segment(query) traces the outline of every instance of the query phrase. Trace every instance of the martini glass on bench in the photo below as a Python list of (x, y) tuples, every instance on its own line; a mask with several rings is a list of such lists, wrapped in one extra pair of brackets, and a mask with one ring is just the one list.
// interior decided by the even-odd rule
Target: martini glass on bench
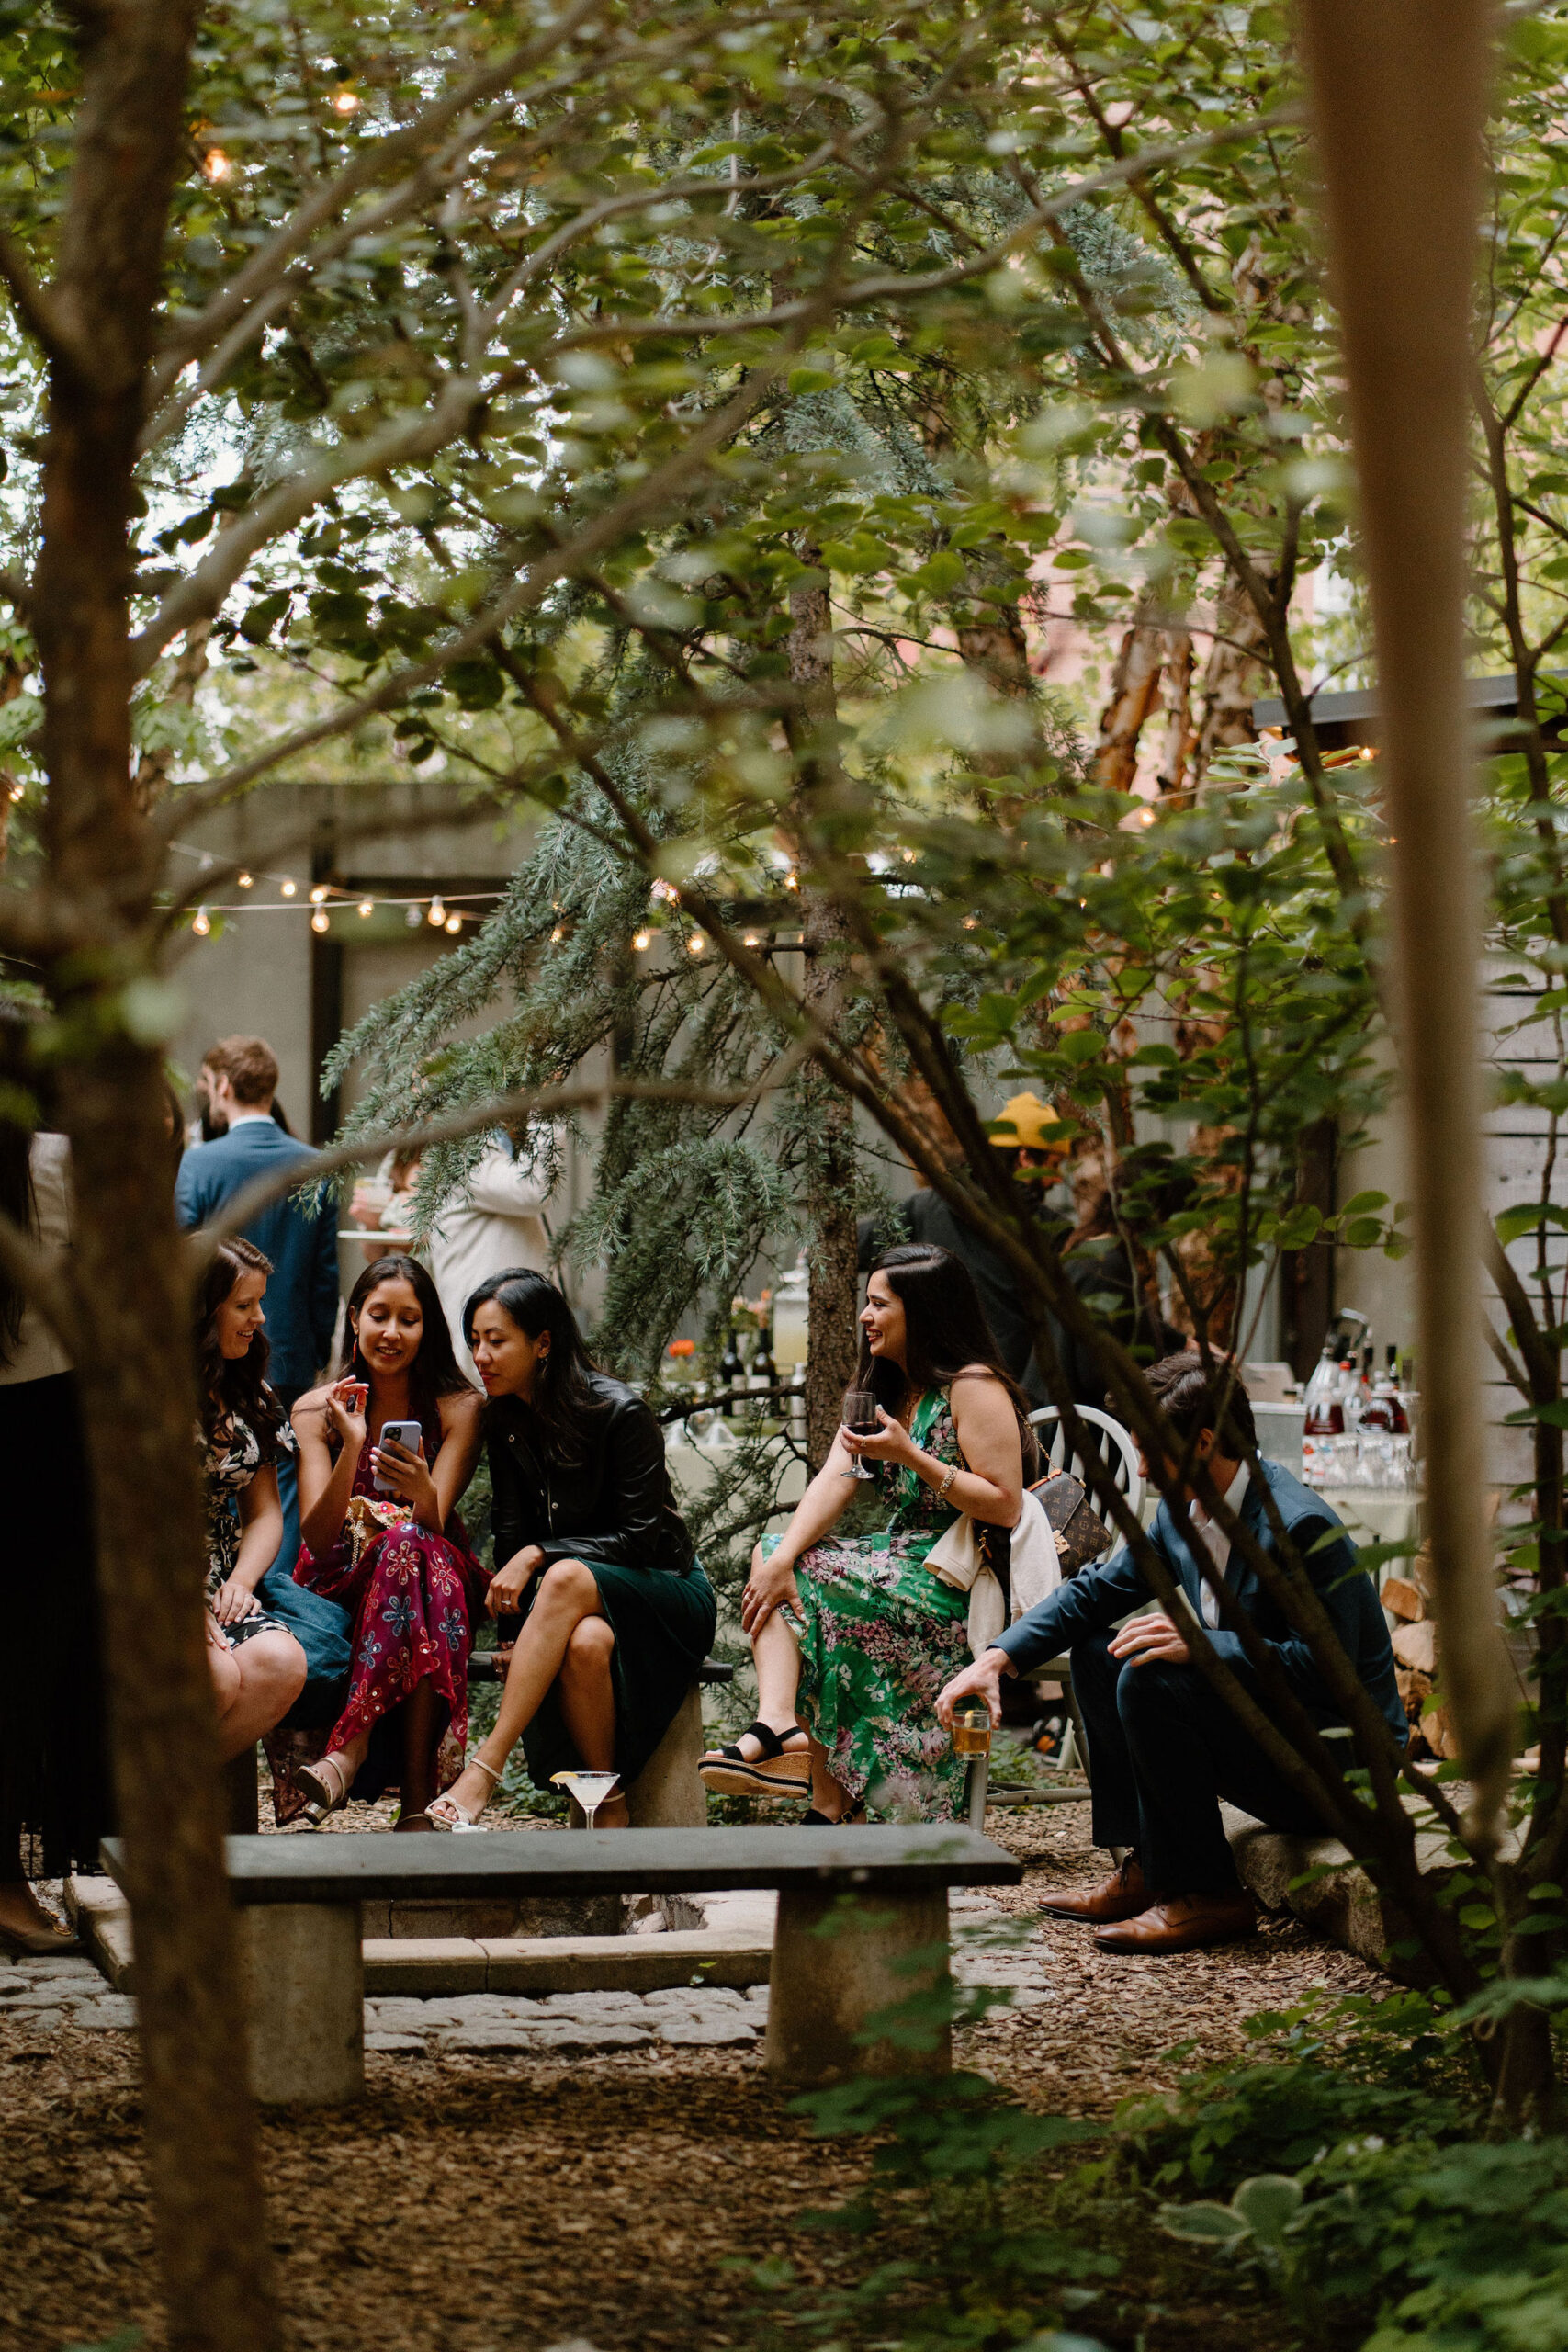
[(619, 1776), (616, 1772), (599, 1770), (564, 1770), (551, 1775), (552, 1785), (564, 1786), (581, 1809), (585, 1817), (585, 1826), (589, 1830), (594, 1827), (597, 1810), (609, 1797), (618, 1785)]

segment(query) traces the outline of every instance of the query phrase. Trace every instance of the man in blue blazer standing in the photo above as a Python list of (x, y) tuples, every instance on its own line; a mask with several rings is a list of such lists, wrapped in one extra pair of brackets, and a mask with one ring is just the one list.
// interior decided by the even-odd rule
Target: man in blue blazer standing
[[(1088, 1893), (1063, 1890), (1044, 1899), (1045, 1911), (1095, 1925), (1097, 1945), (1109, 1952), (1165, 1952), (1223, 1943), (1255, 1931), (1255, 1909), (1239, 1884), (1218, 1809), (1222, 1796), (1275, 1829), (1321, 1834), (1325, 1826), (1258, 1747), (1193, 1663), (1182, 1623), (1156, 1608), (1126, 1545), (1101, 1566), (1084, 1570), (1025, 1614), (939, 1696), (938, 1715), (947, 1724), (958, 1699), (982, 1692), (998, 1721), (1000, 1676), (1024, 1675), (1066, 1649), (1089, 1743), (1094, 1843), (1125, 1851), (1113, 1873)], [(1235, 1515), (1271, 1558), (1280, 1549), (1263, 1503), (1266, 1484), (1288, 1536), (1358, 1673), (1402, 1748), (1408, 1733), (1386, 1623), (1374, 1588), (1333, 1509), (1280, 1465), (1262, 1460), (1249, 1472), (1257, 1443), (1250, 1400), (1238, 1384), (1218, 1413), (1201, 1359), (1190, 1351), (1164, 1358), (1146, 1375), (1172, 1435), (1171, 1467), (1190, 1449)], [(1189, 1488), (1184, 1491), (1192, 1531), (1321, 1731), (1348, 1737), (1348, 1730), (1306, 1645)], [(1220, 1629), (1218, 1600), (1161, 1500), (1150, 1538), (1223, 1661), (1261, 1705), (1268, 1700), (1236, 1634)]]
[[(279, 1074), (277, 1058), (265, 1040), (236, 1035), (213, 1045), (202, 1061), (202, 1083), (216, 1136), (184, 1152), (176, 1183), (176, 1215), (186, 1228), (206, 1224), (257, 1177), (294, 1171), (305, 1182), (316, 1155), (276, 1123), (272, 1108)], [(313, 1383), (330, 1357), (340, 1295), (336, 1205), (330, 1198), (312, 1208), (286, 1194), (256, 1213), (241, 1231), (273, 1261), (265, 1301), (265, 1329), (271, 1351), (267, 1377), (287, 1411)], [(285, 1521), (283, 1545), (261, 1586), (264, 1601), (304, 1640), (315, 1681), (320, 1650), (332, 1672), (346, 1671), (348, 1657), (345, 1613), (292, 1583), (299, 1545), (298, 1489), (293, 1457), (285, 1453), (276, 1465)], [(312, 1640), (302, 1626), (309, 1617)]]

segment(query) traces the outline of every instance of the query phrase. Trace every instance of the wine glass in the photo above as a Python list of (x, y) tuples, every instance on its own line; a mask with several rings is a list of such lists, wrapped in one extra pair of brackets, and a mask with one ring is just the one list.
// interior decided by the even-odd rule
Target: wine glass
[(613, 1770), (560, 1770), (551, 1776), (553, 1785), (565, 1786), (581, 1809), (585, 1817), (585, 1826), (591, 1830), (594, 1827), (597, 1810), (617, 1786), (620, 1776)]
[[(855, 1434), (876, 1435), (880, 1428), (877, 1413), (877, 1401), (874, 1391), (852, 1385), (844, 1394), (842, 1405), (842, 1419), (844, 1427)], [(840, 1475), (854, 1479), (872, 1480), (875, 1471), (856, 1458), (850, 1469)]]

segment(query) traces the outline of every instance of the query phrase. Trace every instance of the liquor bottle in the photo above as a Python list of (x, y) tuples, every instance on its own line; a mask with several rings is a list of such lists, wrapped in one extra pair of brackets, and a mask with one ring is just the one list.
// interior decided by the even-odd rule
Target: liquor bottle
[(1331, 1333), (1306, 1386), (1303, 1397), (1303, 1476), (1305, 1484), (1319, 1487), (1331, 1483), (1337, 1464), (1337, 1447), (1345, 1431), (1345, 1417), (1335, 1335)]
[(720, 1363), (717, 1386), (724, 1399), (719, 1408), (727, 1418), (734, 1418), (734, 1396), (744, 1392), (746, 1385), (746, 1367), (738, 1347), (735, 1329), (731, 1326), (727, 1334), (726, 1351)]
[(1375, 1380), (1370, 1396), (1362, 1409), (1362, 1427), (1395, 1434), (1408, 1434), (1408, 1419), (1398, 1392), (1396, 1377), (1397, 1350), (1393, 1344), (1387, 1348), (1387, 1367)]
[(765, 1325), (760, 1332), (750, 1367), (749, 1388), (754, 1392), (768, 1392), (778, 1385), (778, 1370), (772, 1352), (770, 1329)]

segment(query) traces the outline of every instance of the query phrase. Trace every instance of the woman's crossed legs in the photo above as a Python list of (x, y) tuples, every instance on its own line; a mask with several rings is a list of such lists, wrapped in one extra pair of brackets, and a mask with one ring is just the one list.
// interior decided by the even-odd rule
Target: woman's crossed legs
[[(615, 1636), (602, 1610), (597, 1581), (588, 1566), (570, 1559), (557, 1562), (542, 1573), (534, 1604), (522, 1627), (511, 1660), (495, 1725), (446, 1795), (430, 1809), (433, 1816), (453, 1825), (476, 1821), (499, 1779), (513, 1750), (553, 1685), (557, 1686), (564, 1725), (586, 1770), (614, 1770), (616, 1717), (611, 1668)], [(629, 1818), (624, 1792), (601, 1805), (597, 1819), (606, 1826), (626, 1826)]]

